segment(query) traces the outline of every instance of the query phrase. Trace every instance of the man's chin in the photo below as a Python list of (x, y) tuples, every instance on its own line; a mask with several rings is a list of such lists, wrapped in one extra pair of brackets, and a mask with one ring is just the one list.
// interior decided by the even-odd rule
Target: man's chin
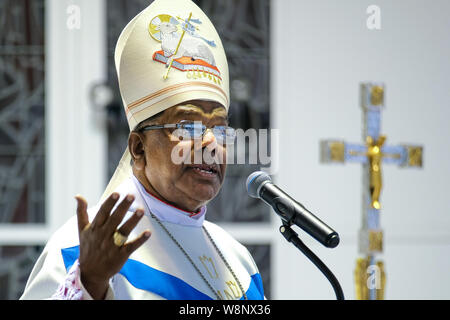
[[(221, 180), (218, 173), (212, 174), (207, 174), (200, 172), (195, 171), (197, 170), (188, 169), (184, 178), (182, 182), (185, 187), (184, 189), (190, 194), (201, 195), (200, 199), (207, 199), (209, 200), (215, 197), (219, 190), (221, 186)], [(192, 192), (188, 192), (189, 189)]]
[(217, 195), (218, 191), (217, 189), (212, 187), (213, 186), (199, 186), (195, 188), (190, 190), (190, 194), (191, 198), (196, 200), (200, 202), (204, 202), (205, 203), (213, 199)]
[(199, 202), (205, 203), (213, 199), (218, 193), (220, 189), (220, 185), (213, 183), (208, 183), (202, 182), (204, 183), (196, 183), (184, 185), (181, 189), (188, 197)]

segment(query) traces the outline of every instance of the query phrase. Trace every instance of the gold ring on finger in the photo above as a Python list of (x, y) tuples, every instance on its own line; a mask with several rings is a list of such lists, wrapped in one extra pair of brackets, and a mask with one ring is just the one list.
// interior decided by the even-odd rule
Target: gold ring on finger
[(120, 232), (116, 231), (115, 231), (113, 235), (114, 244), (119, 247), (123, 246), (123, 245), (127, 240), (128, 237), (121, 234)]

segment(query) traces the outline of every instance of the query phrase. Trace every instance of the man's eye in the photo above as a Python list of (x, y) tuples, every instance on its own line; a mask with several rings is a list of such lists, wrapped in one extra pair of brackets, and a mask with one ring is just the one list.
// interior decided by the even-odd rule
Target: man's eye
[(189, 139), (191, 138), (191, 134), (190, 130), (182, 128), (176, 128), (172, 133), (173, 136), (177, 138), (177, 139), (183, 141), (181, 140)]

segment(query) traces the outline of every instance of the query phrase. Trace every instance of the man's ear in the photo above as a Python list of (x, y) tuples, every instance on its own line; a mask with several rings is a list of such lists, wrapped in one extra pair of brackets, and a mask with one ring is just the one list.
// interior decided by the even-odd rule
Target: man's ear
[(128, 139), (128, 146), (133, 162), (133, 166), (137, 169), (142, 171), (145, 167), (146, 163), (144, 147), (144, 137), (140, 134), (137, 132), (131, 132)]

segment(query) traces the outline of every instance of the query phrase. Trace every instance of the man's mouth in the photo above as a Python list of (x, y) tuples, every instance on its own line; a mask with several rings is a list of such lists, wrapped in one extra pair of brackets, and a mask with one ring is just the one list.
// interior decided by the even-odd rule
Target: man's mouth
[(218, 176), (219, 172), (217, 165), (213, 164), (210, 165), (206, 164), (193, 164), (195, 165), (190, 165), (189, 168), (193, 170), (195, 172), (203, 176), (207, 177), (211, 177)]

